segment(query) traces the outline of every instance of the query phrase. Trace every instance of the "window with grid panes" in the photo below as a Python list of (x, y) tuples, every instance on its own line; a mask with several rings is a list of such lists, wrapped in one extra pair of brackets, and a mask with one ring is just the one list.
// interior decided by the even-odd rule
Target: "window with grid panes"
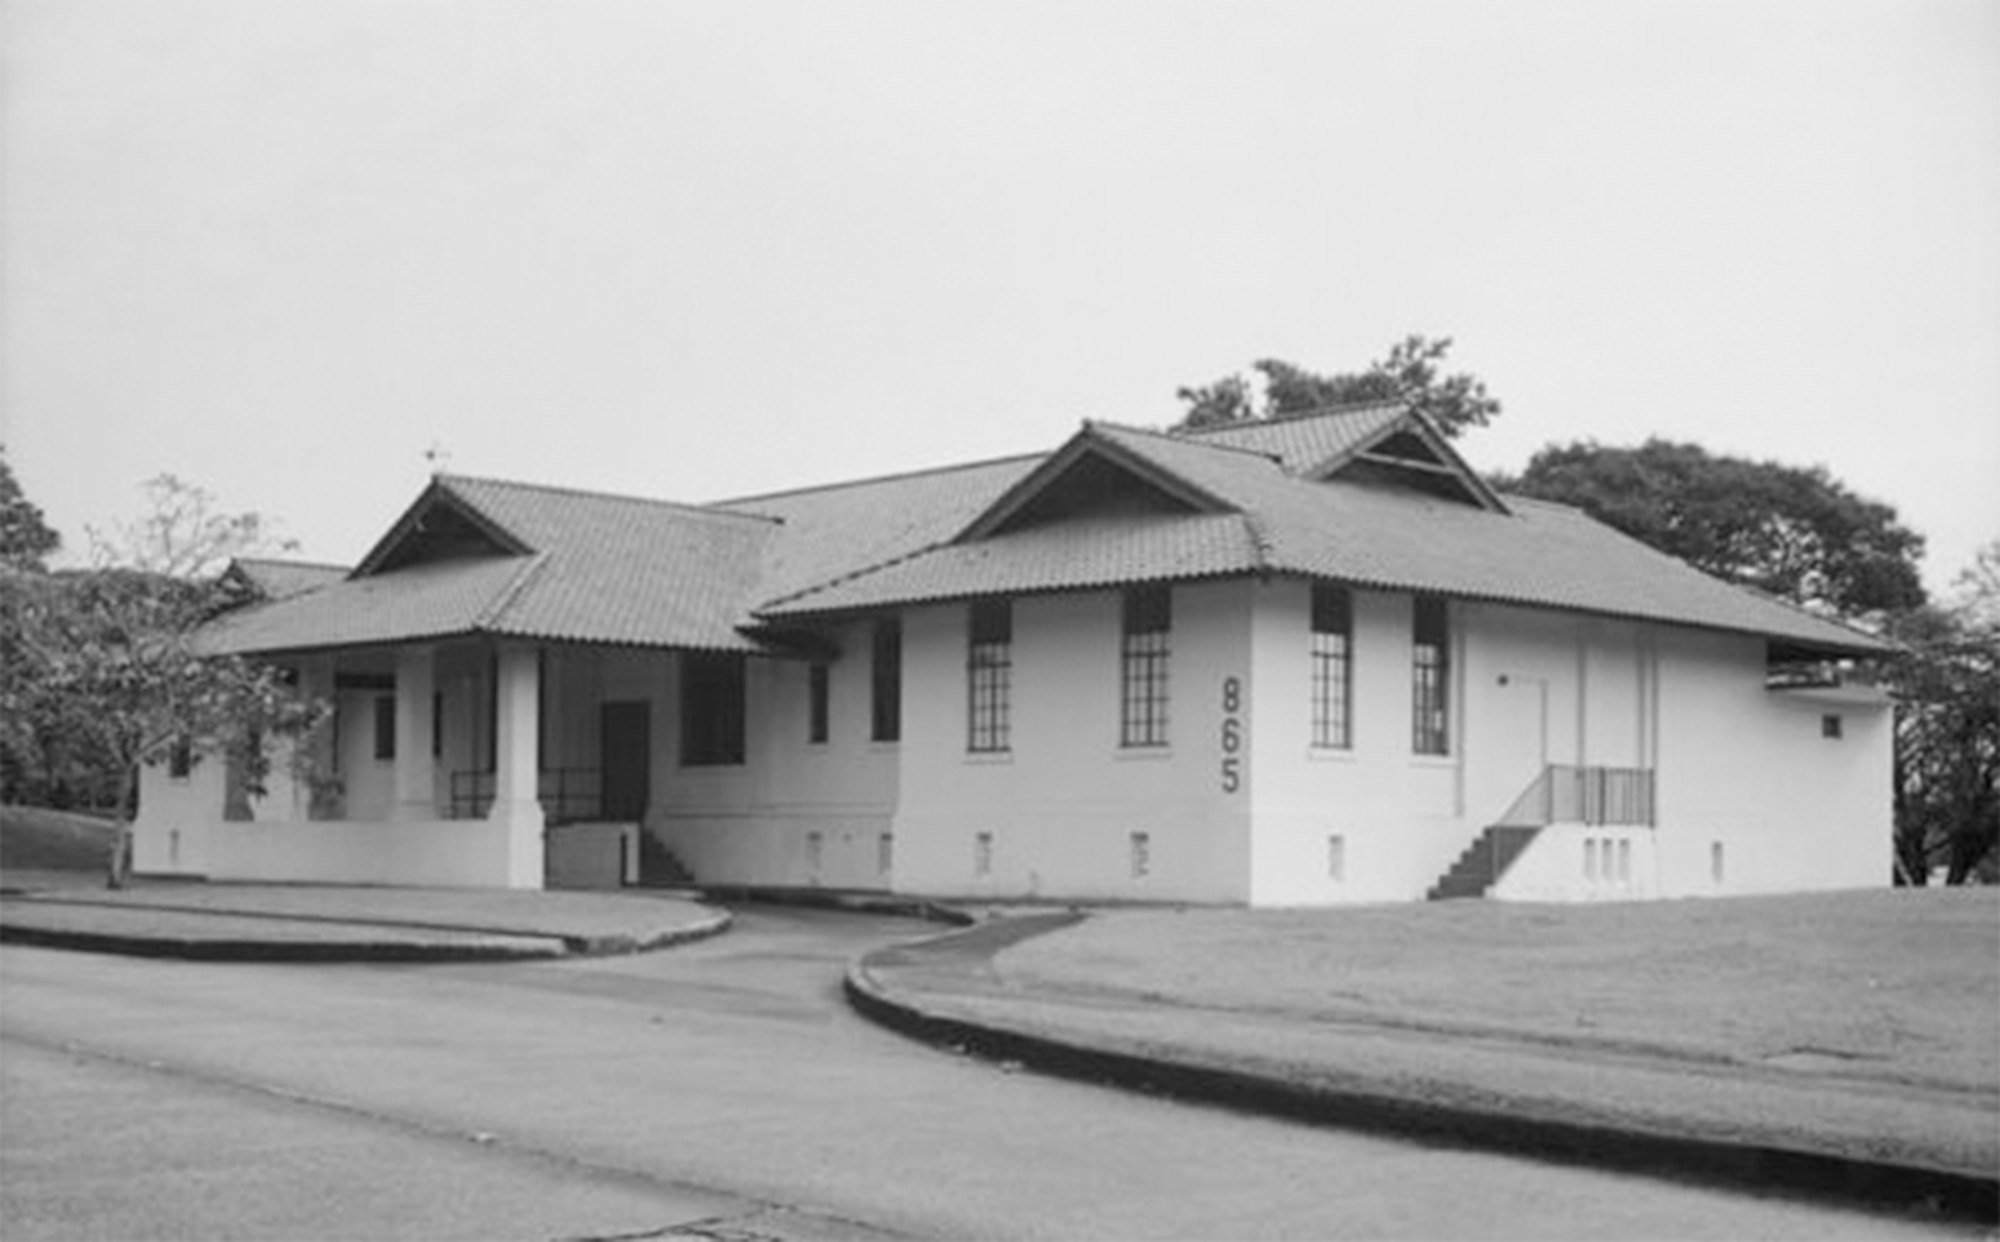
[(1443, 755), (1449, 753), (1447, 688), (1448, 682), (1448, 620), (1445, 601), (1431, 597), (1418, 597), (1415, 601), (1413, 628), (1413, 751), (1418, 754)]
[(1312, 745), (1321, 748), (1347, 749), (1351, 747), (1352, 625), (1351, 596), (1346, 588), (1331, 584), (1313, 584), (1311, 600), (1311, 685)]
[(1129, 589), (1124, 595), (1121, 655), (1121, 747), (1162, 747), (1168, 744), (1171, 593), (1165, 585)]
[(686, 652), (683, 657), (681, 762), (686, 766), (739, 765), (745, 760), (746, 667), (743, 655), (731, 653)]
[(975, 752), (1002, 752), (1010, 749), (1011, 641), (1011, 602), (1006, 600), (977, 601), (970, 608), (967, 665), (968, 693), (968, 750)]

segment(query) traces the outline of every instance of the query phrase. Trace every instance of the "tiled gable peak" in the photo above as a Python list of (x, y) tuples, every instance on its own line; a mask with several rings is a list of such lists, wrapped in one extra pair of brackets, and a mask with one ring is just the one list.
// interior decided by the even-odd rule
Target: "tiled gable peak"
[(1229, 512), (1236, 507), (1149, 453), (1135, 449), (1125, 435), (1129, 430), (1087, 421), (1079, 432), (1009, 489), (965, 527), (953, 542), (965, 542), (1074, 518), (1150, 514), (1167, 515)]

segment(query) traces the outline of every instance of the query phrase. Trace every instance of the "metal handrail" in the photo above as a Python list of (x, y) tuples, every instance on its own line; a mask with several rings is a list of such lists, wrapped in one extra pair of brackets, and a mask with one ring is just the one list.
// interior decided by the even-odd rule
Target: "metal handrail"
[(1652, 769), (1548, 764), (1496, 822), (1496, 826), (1537, 827), (1559, 822), (1603, 826), (1653, 826), (1656, 821), (1656, 781)]
[[(537, 796), (543, 805), (548, 823), (557, 825), (600, 818), (602, 813), (602, 769), (577, 767), (544, 769), (538, 772)], [(451, 772), (447, 819), (480, 819), (488, 815), (496, 793), (496, 773), (489, 771), (460, 771)]]

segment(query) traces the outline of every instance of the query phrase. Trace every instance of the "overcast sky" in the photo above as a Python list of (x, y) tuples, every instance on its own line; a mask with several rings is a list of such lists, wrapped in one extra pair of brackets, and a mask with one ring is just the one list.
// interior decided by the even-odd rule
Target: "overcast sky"
[(1929, 537), (1934, 589), (2000, 532), (2000, 4), (1992, 0), (1300, 3), (889, 0), (711, 3), (520, 0), (1, 0), (0, 436), (21, 483), (67, 539), (139, 511), (138, 481), (170, 470), (280, 521), (310, 559), (356, 560), (421, 488), (438, 444), (451, 471), (696, 501), (1054, 447), (1086, 416), (1157, 425), (1178, 416), (1174, 392), (1274, 355), (1320, 370), (1359, 369), (1408, 331), (1455, 337), (1454, 362), (1484, 377), (1506, 412), (1460, 444), (1478, 468), (1516, 468), (1548, 441), (1691, 439), (1718, 451), (1825, 466)]

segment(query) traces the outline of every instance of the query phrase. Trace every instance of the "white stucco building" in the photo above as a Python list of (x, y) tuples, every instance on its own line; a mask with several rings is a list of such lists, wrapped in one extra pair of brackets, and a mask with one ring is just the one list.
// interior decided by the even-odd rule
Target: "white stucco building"
[(340, 788), (315, 798), (276, 775), (264, 798), (242, 797), (220, 760), (147, 772), (135, 841), (138, 870), (219, 878), (520, 886), (648, 882), (684, 868), (698, 883), (871, 888), (939, 896), (1153, 899), (1268, 904), (1411, 900), (1434, 894), (1576, 900), (1882, 886), (1890, 881), (1890, 713), (1884, 695), (1830, 675), (1841, 661), (1882, 650), (1872, 637), (1708, 578), (1562, 506), (1493, 494), (1421, 417), (1377, 405), (1182, 436), (1090, 423), (1055, 452), (699, 506), (441, 475), (353, 570), (248, 562), (236, 569), (266, 600), (224, 617), (206, 637), (217, 648), (281, 662), (340, 707), (316, 758)]

